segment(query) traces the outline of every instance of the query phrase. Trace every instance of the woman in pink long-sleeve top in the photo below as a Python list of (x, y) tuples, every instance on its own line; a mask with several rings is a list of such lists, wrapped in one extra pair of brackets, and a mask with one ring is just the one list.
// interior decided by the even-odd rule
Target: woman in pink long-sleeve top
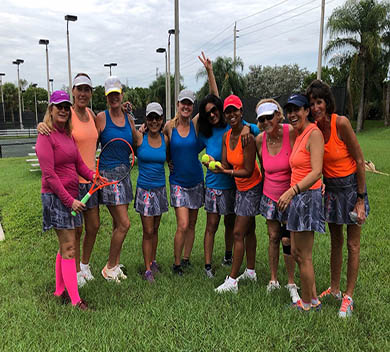
[[(36, 147), (36, 151), (42, 172), (42, 188), (41, 192), (43, 211), (43, 231), (54, 228), (59, 240), (59, 250), (56, 260), (56, 288), (54, 295), (65, 300), (70, 299), (72, 305), (84, 310), (88, 309), (85, 301), (80, 298), (78, 291), (75, 257), (75, 228), (81, 226), (82, 222), (81, 211), (86, 207), (78, 200), (79, 190), (78, 174), (91, 181), (95, 174), (84, 164), (76, 145), (71, 135), (71, 126), (70, 111), (71, 103), (68, 93), (61, 91), (54, 91), (50, 98), (50, 102), (43, 121), (55, 130), (49, 136), (43, 135), (38, 135)], [(74, 217), (70, 214), (73, 209), (78, 215)]]

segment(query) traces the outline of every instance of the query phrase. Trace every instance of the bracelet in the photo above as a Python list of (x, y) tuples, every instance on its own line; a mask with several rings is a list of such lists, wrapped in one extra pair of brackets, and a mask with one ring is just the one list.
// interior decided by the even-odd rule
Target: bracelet
[(234, 170), (232, 168), (231, 173), (231, 177), (235, 176), (234, 175)]
[(357, 197), (361, 199), (364, 199), (366, 195), (366, 193), (361, 193), (357, 192)]
[(292, 188), (294, 192), (294, 196), (296, 196), (298, 194), (294, 187), (292, 187)]
[(301, 193), (300, 187), (298, 186), (298, 182), (295, 186), (297, 187), (297, 194)]

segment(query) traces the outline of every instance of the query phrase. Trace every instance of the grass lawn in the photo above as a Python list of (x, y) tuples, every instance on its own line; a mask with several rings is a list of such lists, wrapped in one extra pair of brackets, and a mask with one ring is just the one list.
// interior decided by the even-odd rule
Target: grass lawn
[[(96, 310), (92, 312), (83, 312), (59, 304), (52, 295), (55, 283), (54, 268), (58, 241), (53, 230), (43, 234), (41, 228), (40, 174), (30, 173), (25, 158), (0, 159), (0, 219), (7, 239), (0, 244), (0, 351), (390, 351), (390, 283), (390, 235), (390, 177), (367, 173), (367, 182), (371, 209), (371, 213), (362, 231), (360, 272), (355, 293), (355, 313), (351, 319), (342, 320), (337, 317), (339, 302), (325, 301), (321, 312), (304, 314), (286, 309), (290, 301), (286, 288), (267, 296), (266, 288), (269, 278), (267, 249), (268, 241), (264, 218), (257, 216), (257, 284), (241, 282), (238, 294), (216, 295), (213, 289), (223, 281), (229, 270), (220, 265), (224, 252), (223, 225), (217, 231), (214, 255), (215, 280), (206, 279), (203, 270), (203, 238), (206, 217), (203, 208), (199, 213), (195, 243), (191, 257), (192, 267), (182, 278), (173, 277), (170, 270), (173, 260), (173, 238), (176, 226), (173, 208), (163, 215), (159, 236), (158, 261), (163, 265), (163, 273), (157, 277), (157, 284), (153, 286), (142, 280), (139, 273), (143, 265), (141, 246), (142, 230), (139, 216), (130, 208), (131, 227), (124, 244), (121, 261), (127, 268), (129, 278), (119, 285), (106, 282), (99, 273), (108, 258), (111, 223), (108, 211), (101, 206), (101, 226), (91, 261), (92, 271), (96, 279), (80, 289), (81, 296)], [(390, 173), (390, 129), (381, 128), (382, 122), (371, 122), (358, 137), (366, 159), (374, 162), (378, 170)], [(318, 294), (330, 284), (329, 264), (330, 242), (328, 234), (321, 235), (316, 234), (313, 255)], [(287, 280), (284, 265), (281, 259), (279, 271), (279, 282), (284, 286)], [(345, 289), (347, 267), (343, 265), (341, 288)], [(133, 170), (133, 182), (135, 186), (137, 170)]]

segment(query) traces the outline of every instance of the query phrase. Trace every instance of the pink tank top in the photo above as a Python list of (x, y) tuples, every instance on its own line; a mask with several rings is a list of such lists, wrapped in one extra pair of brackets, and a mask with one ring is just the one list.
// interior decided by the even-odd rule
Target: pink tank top
[(289, 129), (288, 124), (283, 124), (283, 132), (282, 147), (278, 154), (274, 155), (269, 154), (267, 146), (267, 135), (264, 131), (262, 146), (262, 159), (265, 172), (263, 191), (264, 195), (276, 202), (277, 202), (281, 195), (290, 187), (291, 171), (289, 160), (292, 148), (290, 144)]
[[(82, 158), (84, 162), (90, 170), (95, 170), (96, 149), (98, 134), (93, 117), (89, 110), (87, 109), (89, 120), (86, 122), (80, 121), (72, 107), (72, 113), (71, 118), (73, 127), (72, 131), (72, 135), (75, 141)], [(87, 181), (79, 175), (79, 183), (90, 183)]]

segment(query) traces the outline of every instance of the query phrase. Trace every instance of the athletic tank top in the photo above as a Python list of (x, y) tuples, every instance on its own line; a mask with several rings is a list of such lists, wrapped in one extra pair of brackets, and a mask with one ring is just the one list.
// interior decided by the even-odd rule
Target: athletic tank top
[[(290, 166), (292, 171), (291, 180), (291, 186), (293, 186), (302, 180), (306, 175), (312, 171), (311, 162), (311, 156), (309, 151), (307, 151), (306, 146), (309, 137), (314, 130), (319, 128), (314, 124), (310, 123), (301, 134), (297, 137), (291, 153), (290, 160)], [(321, 177), (309, 188), (312, 189), (317, 189), (321, 187)]]
[[(97, 128), (96, 130), (94, 119), (88, 108), (87, 110), (88, 117), (88, 121), (85, 122), (80, 120), (72, 106), (71, 111), (71, 120), (73, 128), (72, 131), (72, 135), (76, 143), (78, 149), (84, 162), (90, 170), (95, 170), (96, 150), (98, 135)], [(90, 183), (87, 181), (79, 175), (79, 183)]]
[[(244, 154), (241, 142), (241, 138), (238, 138), (238, 142), (234, 150), (230, 149), (229, 143), (232, 130), (228, 130), (225, 141), (226, 145), (227, 155), (227, 159), (228, 163), (232, 165), (234, 170), (240, 170), (244, 168)], [(246, 191), (252, 188), (261, 182), (262, 177), (260, 171), (258, 164), (255, 159), (254, 164), (255, 162), (254, 169), (252, 175), (248, 178), (241, 178), (235, 177), (235, 181), (238, 191)]]
[[(104, 130), (101, 132), (100, 137), (101, 147), (103, 148), (105, 144), (109, 142), (112, 138), (122, 138), (129, 142), (131, 146), (133, 143), (132, 132), (128, 117), (125, 112), (125, 125), (121, 127), (116, 126), (112, 121), (109, 112), (109, 110), (105, 110), (106, 120), (106, 124)], [(119, 166), (123, 164), (130, 167), (129, 157), (131, 153), (128, 148), (124, 144), (119, 146), (118, 150), (113, 151), (109, 150), (109, 152), (101, 155), (99, 168), (103, 170), (108, 169), (112, 169)]]
[(203, 170), (200, 162), (198, 158), (199, 147), (199, 143), (192, 120), (190, 122), (190, 131), (186, 137), (181, 137), (176, 128), (173, 128), (170, 143), (170, 152), (173, 165), (173, 172), (170, 174), (169, 179), (170, 183), (181, 186), (186, 188), (190, 188), (195, 186), (203, 181)]
[(139, 173), (137, 181), (137, 186), (146, 189), (161, 187), (165, 186), (165, 171), (164, 164), (166, 160), (166, 146), (164, 138), (164, 135), (160, 133), (161, 139), (161, 147), (155, 148), (150, 146), (148, 140), (148, 134), (144, 134), (142, 143), (137, 149), (137, 158)]
[(333, 178), (344, 177), (352, 174), (356, 172), (356, 163), (350, 154), (344, 142), (340, 140), (337, 134), (337, 128), (336, 123), (338, 116), (337, 114), (331, 114), (331, 132), (330, 137), (324, 148), (323, 169), (323, 173), (325, 177), (329, 178)]
[(290, 187), (291, 175), (291, 170), (289, 160), (292, 151), (290, 143), (289, 126), (286, 124), (283, 125), (283, 137), (281, 150), (275, 155), (270, 155), (267, 146), (267, 135), (264, 131), (262, 146), (262, 158), (265, 174), (263, 192), (267, 197), (277, 202), (281, 195)]

